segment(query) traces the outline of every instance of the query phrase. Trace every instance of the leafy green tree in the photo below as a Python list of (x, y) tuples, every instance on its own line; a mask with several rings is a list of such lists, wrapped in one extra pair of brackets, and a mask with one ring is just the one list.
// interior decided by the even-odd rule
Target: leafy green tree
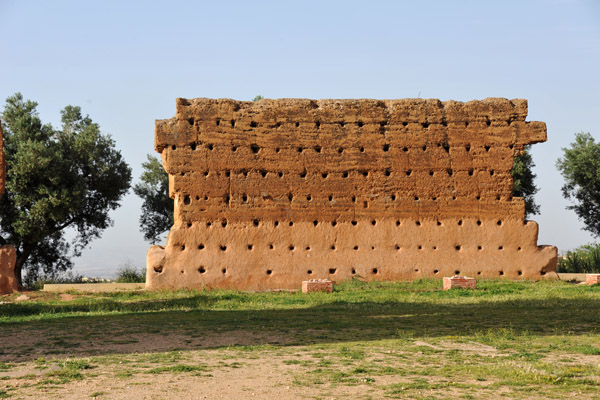
[(575, 135), (575, 141), (570, 148), (563, 148), (563, 158), (559, 158), (556, 165), (566, 181), (561, 190), (564, 197), (576, 203), (566, 208), (574, 211), (585, 226), (584, 229), (590, 231), (595, 237), (600, 237), (600, 143), (596, 143), (593, 137), (588, 133), (580, 132)]
[(160, 241), (160, 235), (170, 229), (174, 222), (173, 218), (173, 201), (168, 195), (169, 185), (168, 176), (163, 167), (159, 158), (147, 154), (147, 161), (142, 164), (143, 172), (140, 178), (141, 182), (137, 183), (133, 189), (134, 193), (143, 199), (142, 209), (142, 213), (139, 220), (141, 230), (144, 234), (144, 238), (154, 244)]
[(102, 134), (98, 125), (87, 116), (83, 117), (79, 107), (67, 106), (61, 111), (62, 127), (57, 130), (49, 124), (42, 124), (36, 109), (37, 103), (25, 99), (19, 93), (7, 98), (2, 117), (4, 124), (5, 155), (7, 164), (6, 192), (0, 199), (0, 242), (12, 244), (17, 250), (15, 273), (19, 283), (23, 284), (22, 273), (26, 272), (25, 281), (32, 282), (42, 273), (49, 277), (72, 268), (71, 257), (80, 255), (82, 250), (94, 239), (100, 237), (103, 230), (112, 225), (112, 221), (108, 215), (109, 211), (116, 209), (130, 186), (131, 171), (109, 135)]
[(512, 167), (511, 173), (513, 177), (513, 197), (523, 197), (525, 202), (525, 217), (541, 213), (540, 212), (540, 207), (535, 201), (535, 195), (539, 190), (534, 181), (536, 177), (532, 170), (535, 164), (526, 146), (522, 153), (514, 158), (513, 169)]
[(260, 100), (265, 98), (261, 95), (258, 95), (254, 97), (252, 101), (255, 102), (259, 101)]

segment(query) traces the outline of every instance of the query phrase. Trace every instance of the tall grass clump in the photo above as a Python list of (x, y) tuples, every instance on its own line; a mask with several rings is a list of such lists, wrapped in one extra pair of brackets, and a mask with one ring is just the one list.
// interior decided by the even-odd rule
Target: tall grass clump
[(117, 276), (114, 282), (121, 283), (144, 283), (146, 278), (146, 273), (145, 268), (138, 268), (132, 264), (132, 262), (128, 260), (120, 266), (117, 272)]
[(600, 273), (600, 243), (593, 243), (591, 244), (583, 245), (571, 251), (568, 251), (564, 257), (559, 258), (557, 271), (563, 273)]

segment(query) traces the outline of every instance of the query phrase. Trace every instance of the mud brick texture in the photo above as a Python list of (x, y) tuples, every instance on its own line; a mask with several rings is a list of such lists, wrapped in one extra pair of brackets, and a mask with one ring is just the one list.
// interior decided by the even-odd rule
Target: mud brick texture
[(546, 124), (526, 121), (527, 100), (495, 98), (466, 102), (413, 99), (389, 100), (351, 100), (265, 99), (253, 103), (224, 99), (177, 99), (176, 117), (156, 121), (155, 147), (169, 176), (175, 219), (165, 246), (152, 246), (147, 255), (147, 287), (153, 289), (184, 288), (229, 288), (255, 290), (299, 288), (303, 280), (329, 279), (337, 282), (357, 276), (367, 280), (407, 280), (463, 274), (484, 278), (536, 279), (555, 273), (557, 250), (554, 246), (537, 246), (538, 228), (536, 222), (524, 220), (524, 199), (512, 197), (512, 161), (526, 145), (546, 141)]
[(456, 276), (452, 277), (443, 277), (443, 290), (449, 290), (455, 288), (472, 289), (476, 289), (476, 279), (471, 277), (463, 276)]
[(333, 290), (333, 282), (329, 280), (325, 279), (318, 279), (316, 280), (310, 280), (302, 282), (302, 293), (318, 292), (322, 292), (320, 291), (331, 293)]
[(599, 284), (600, 284), (600, 274), (586, 274), (586, 282), (588, 285)]

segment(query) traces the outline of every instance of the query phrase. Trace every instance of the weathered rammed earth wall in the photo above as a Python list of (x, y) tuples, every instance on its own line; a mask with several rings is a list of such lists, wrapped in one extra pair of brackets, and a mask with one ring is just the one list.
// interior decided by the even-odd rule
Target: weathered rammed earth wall
[(155, 146), (170, 177), (170, 196), (175, 199), (175, 222), (164, 247), (152, 246), (147, 258), (147, 288), (215, 287), (258, 290), (299, 288), (303, 280), (325, 278), (337, 281), (357, 276), (370, 280), (405, 280), (461, 274), (477, 277), (536, 278), (555, 273), (557, 250), (554, 246), (537, 246), (538, 226), (534, 221), (524, 221), (524, 201), (512, 196), (512, 160), (526, 145), (547, 140), (544, 122), (526, 122), (527, 100), (488, 99), (468, 102), (411, 99), (393, 100), (319, 100), (285, 99), (250, 102), (203, 98), (190, 100), (178, 99), (176, 118), (156, 121)]

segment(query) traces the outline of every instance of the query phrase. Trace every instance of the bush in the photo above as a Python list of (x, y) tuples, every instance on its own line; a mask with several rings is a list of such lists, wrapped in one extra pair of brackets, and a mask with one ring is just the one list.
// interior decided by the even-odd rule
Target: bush
[(600, 273), (600, 243), (594, 243), (581, 246), (572, 251), (568, 251), (564, 257), (559, 258), (558, 263), (557, 271), (563, 273)]
[(146, 278), (146, 273), (145, 268), (138, 268), (133, 265), (130, 261), (128, 261), (120, 266), (117, 272), (117, 277), (115, 282), (120, 283), (144, 283)]

